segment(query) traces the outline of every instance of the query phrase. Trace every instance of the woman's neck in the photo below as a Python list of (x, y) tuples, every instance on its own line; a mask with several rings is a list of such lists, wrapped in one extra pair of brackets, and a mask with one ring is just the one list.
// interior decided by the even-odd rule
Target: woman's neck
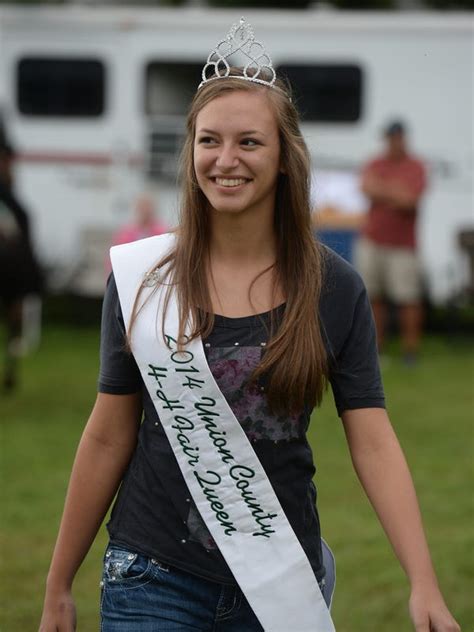
[(275, 277), (276, 239), (273, 224), (273, 216), (265, 222), (265, 216), (252, 214), (251, 216), (213, 213), (211, 225), (210, 255), (208, 273), (209, 289), (213, 312), (230, 317), (239, 317), (268, 311), (284, 301), (284, 295)]
[(211, 260), (227, 264), (238, 265), (252, 264), (257, 265), (272, 265), (276, 257), (276, 237), (273, 224), (273, 217), (263, 217), (260, 215), (242, 216), (212, 212), (211, 227), (210, 252)]

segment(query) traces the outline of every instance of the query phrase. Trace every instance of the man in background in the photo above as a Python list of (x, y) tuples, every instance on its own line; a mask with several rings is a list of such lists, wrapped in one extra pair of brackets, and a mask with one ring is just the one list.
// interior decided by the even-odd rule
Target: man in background
[(385, 150), (383, 154), (367, 163), (362, 170), (360, 187), (370, 203), (366, 222), (356, 249), (355, 262), (366, 284), (371, 302), (376, 324), (379, 351), (382, 350), (386, 325), (387, 299), (396, 306), (401, 338), (401, 343), (405, 362), (410, 365), (415, 362), (421, 339), (423, 314), (422, 309), (422, 281), (416, 241), (416, 223), (421, 197), (426, 187), (426, 176), (424, 164), (409, 152), (405, 125), (400, 121), (393, 121), (384, 129)]

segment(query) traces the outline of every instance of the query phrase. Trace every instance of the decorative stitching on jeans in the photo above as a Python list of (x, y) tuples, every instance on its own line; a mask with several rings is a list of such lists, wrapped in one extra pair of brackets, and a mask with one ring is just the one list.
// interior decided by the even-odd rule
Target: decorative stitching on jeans
[(105, 596), (105, 592), (103, 584), (101, 587), (100, 604), (100, 632), (103, 632), (103, 618), (104, 620), (103, 613), (103, 603)]
[(155, 562), (158, 569), (163, 572), (169, 574), (170, 572), (170, 566), (157, 560), (154, 558), (152, 558), (152, 563)]
[(144, 571), (137, 575), (127, 576), (128, 570), (134, 563), (139, 555), (126, 549), (115, 547), (108, 547), (103, 567), (103, 591), (118, 590), (116, 589), (131, 590), (144, 586), (155, 579), (156, 573), (156, 562), (147, 556), (142, 556), (146, 562), (146, 567)]

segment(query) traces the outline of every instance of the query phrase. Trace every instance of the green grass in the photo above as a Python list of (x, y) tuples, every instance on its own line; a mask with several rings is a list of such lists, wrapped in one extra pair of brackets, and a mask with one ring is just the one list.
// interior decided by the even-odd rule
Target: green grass
[[(28, 632), (37, 629), (41, 611), (45, 578), (55, 538), (73, 455), (93, 401), (98, 361), (98, 335), (96, 330), (57, 328), (46, 330), (41, 350), (23, 360), (21, 386), (16, 394), (0, 399), (0, 414), (2, 421), (1, 482), (2, 531), (0, 584), (1, 598), (0, 630), (7, 632)], [(423, 357), (417, 367), (407, 370), (399, 361), (396, 348), (392, 346), (389, 365), (383, 371), (391, 417), (409, 460), (417, 488), (432, 552), (446, 600), (466, 632), (474, 629), (474, 582), (473, 431), (472, 427), (474, 362), (472, 341), (450, 343), (433, 338), (426, 341)], [(314, 414), (310, 435), (318, 468), (316, 479), (324, 535), (335, 551), (338, 565), (338, 583), (333, 613), (338, 632), (403, 632), (411, 629), (407, 613), (407, 583), (353, 472), (340, 423), (329, 393), (323, 407)], [(74, 583), (79, 616), (79, 632), (98, 631), (98, 607), (101, 558), (106, 541), (104, 527)]]
[[(415, 481), (431, 551), (446, 601), (464, 630), (471, 632), (474, 628), (474, 481), (473, 462), (474, 360), (472, 342), (446, 344), (440, 338), (426, 341), (423, 357), (417, 367), (408, 369), (402, 365), (394, 348), (383, 373), (390, 415), (408, 460)], [(334, 616), (338, 632), (364, 632), (368, 631), (399, 632), (412, 630), (407, 615), (408, 586), (405, 578), (355, 476), (349, 459), (341, 426), (328, 396), (320, 413), (315, 413), (310, 437), (318, 467), (317, 481), (323, 533), (335, 550), (338, 567), (339, 580), (334, 607)]]

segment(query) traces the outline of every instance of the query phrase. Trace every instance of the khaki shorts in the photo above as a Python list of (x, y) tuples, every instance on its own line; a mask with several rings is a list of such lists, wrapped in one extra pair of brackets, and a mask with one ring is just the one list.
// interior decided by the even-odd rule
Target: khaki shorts
[(362, 277), (367, 288), (369, 299), (387, 298), (397, 304), (408, 304), (421, 302), (422, 294), (422, 288), (421, 269), (417, 254), (411, 249), (378, 245), (362, 236), (357, 242), (354, 251), (354, 263)]

